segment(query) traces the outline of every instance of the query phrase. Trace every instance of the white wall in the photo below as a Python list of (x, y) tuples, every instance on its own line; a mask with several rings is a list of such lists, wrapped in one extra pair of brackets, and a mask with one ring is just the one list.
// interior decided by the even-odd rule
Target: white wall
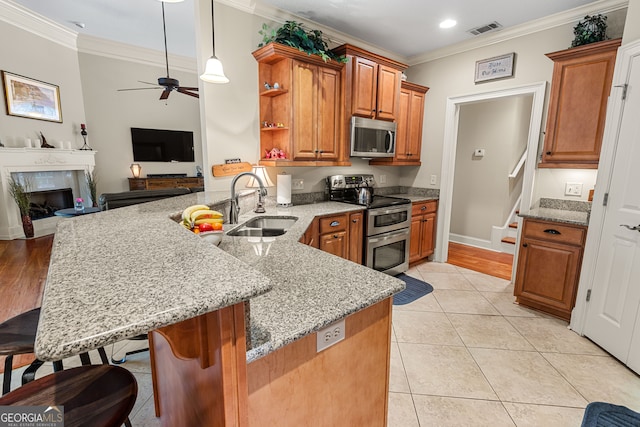
[[(440, 177), (443, 147), (445, 105), (448, 97), (480, 93), (542, 81), (551, 82), (553, 63), (544, 54), (568, 48), (573, 38), (573, 24), (567, 24), (543, 31), (526, 35), (480, 48), (446, 57), (410, 67), (406, 73), (410, 81), (425, 85), (431, 88), (426, 96), (422, 151), (423, 166), (416, 172), (403, 173), (401, 180), (402, 185), (439, 188), (439, 177), (436, 185), (429, 185), (429, 178), (432, 173)], [(479, 84), (474, 84), (475, 61), (503, 54), (510, 52), (516, 52), (515, 74), (513, 78)], [(566, 181), (573, 172), (538, 170), (534, 192), (534, 200), (539, 196), (560, 195), (564, 198), (564, 184), (559, 188), (559, 183)], [(618, 23), (625, 19), (626, 9), (609, 13), (610, 37), (621, 37), (621, 29)], [(592, 186), (595, 181), (595, 175), (584, 177), (584, 187)], [(554, 175), (553, 179), (546, 175)], [(546, 111), (544, 115), (546, 122)]]
[(0, 54), (2, 70), (59, 86), (63, 122), (59, 123), (6, 115), (5, 106), (0, 114), (0, 139), (6, 146), (23, 147), (25, 138), (35, 139), (41, 130), (49, 143), (60, 141), (71, 141), (78, 149), (82, 144), (82, 139), (79, 133), (81, 123), (85, 122), (84, 104), (77, 53), (75, 50), (50, 41), (0, 20)]
[[(526, 148), (532, 102), (532, 96), (520, 96), (464, 105), (460, 109), (458, 141), (457, 145), (450, 231), (455, 234), (490, 241), (492, 226), (503, 226), (514, 203), (512, 196), (520, 194), (522, 181), (507, 178), (509, 174)], [(474, 157), (474, 149), (485, 149), (484, 157)]]
[(634, 41), (640, 38), (640, 0), (629, 0), (628, 7), (628, 11), (626, 19), (625, 28), (623, 39), (623, 45)]
[[(202, 165), (202, 143), (198, 99), (174, 91), (165, 102), (159, 100), (161, 89), (126, 91), (119, 91), (117, 89), (145, 87), (146, 85), (137, 81), (157, 82), (158, 77), (166, 77), (166, 69), (158, 66), (142, 64), (85, 53), (78, 54), (84, 94), (89, 146), (99, 152), (96, 156), (96, 170), (98, 182), (98, 193), (128, 191), (128, 178), (133, 176), (129, 168), (133, 160), (130, 127), (194, 131), (195, 162), (170, 163), (164, 162), (139, 162), (142, 167), (142, 175), (165, 173), (185, 173), (189, 176), (195, 176), (195, 165)], [(183, 86), (197, 86), (197, 76), (193, 73), (169, 69), (171, 77), (178, 79)]]

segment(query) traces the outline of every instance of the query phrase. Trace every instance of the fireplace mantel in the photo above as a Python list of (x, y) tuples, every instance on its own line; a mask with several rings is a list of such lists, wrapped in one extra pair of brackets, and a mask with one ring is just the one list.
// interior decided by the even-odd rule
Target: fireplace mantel
[[(0, 188), (2, 196), (2, 206), (0, 210), (0, 240), (7, 240), (24, 237), (19, 211), (8, 190), (11, 173), (26, 173), (54, 171), (62, 172), (69, 171), (74, 171), (75, 189), (74, 197), (81, 197), (86, 200), (90, 200), (90, 196), (84, 182), (84, 172), (93, 170), (95, 163), (95, 157), (96, 151), (34, 148), (10, 148), (2, 147), (0, 151)], [(55, 217), (34, 221), (34, 226), (36, 237), (54, 232), (59, 218)]]

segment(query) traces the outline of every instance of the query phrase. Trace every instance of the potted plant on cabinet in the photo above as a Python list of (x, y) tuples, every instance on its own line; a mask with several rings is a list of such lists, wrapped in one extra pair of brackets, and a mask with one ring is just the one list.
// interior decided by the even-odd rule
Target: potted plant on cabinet
[(30, 210), (30, 194), (28, 191), (29, 186), (28, 183), (24, 184), (18, 181), (12, 176), (9, 180), (9, 192), (18, 206), (22, 220), (22, 224), (25, 235), (25, 237), (30, 238), (34, 237), (34, 229), (32, 220), (29, 212)]
[(301, 23), (293, 21), (286, 21), (281, 27), (276, 30), (273, 29), (266, 24), (263, 24), (262, 28), (259, 32), (263, 37), (262, 42), (257, 47), (261, 47), (273, 42), (289, 46), (297, 49), (310, 55), (318, 55), (326, 62), (330, 60), (334, 60), (338, 62), (348, 62), (346, 57), (337, 55), (330, 50), (320, 30), (306, 30)]
[(592, 16), (588, 15), (574, 27), (574, 33), (575, 37), (570, 47), (575, 47), (597, 42), (606, 40), (607, 17), (600, 14)]

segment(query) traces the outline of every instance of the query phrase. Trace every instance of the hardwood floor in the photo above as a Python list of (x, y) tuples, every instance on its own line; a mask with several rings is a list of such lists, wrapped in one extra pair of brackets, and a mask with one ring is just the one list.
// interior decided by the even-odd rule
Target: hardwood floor
[[(53, 239), (53, 234), (39, 238), (23, 240), (0, 241), (0, 322), (32, 309), (40, 306), (44, 285), (47, 275)], [(23, 366), (30, 363), (34, 359), (33, 355), (25, 355), (14, 358), (13, 367)], [(0, 360), (0, 372), (4, 371), (4, 356)]]
[(483, 273), (493, 276), (509, 280), (511, 279), (511, 275), (513, 263), (513, 255), (505, 253), (491, 251), (461, 244), (449, 242), (448, 259), (447, 263)]

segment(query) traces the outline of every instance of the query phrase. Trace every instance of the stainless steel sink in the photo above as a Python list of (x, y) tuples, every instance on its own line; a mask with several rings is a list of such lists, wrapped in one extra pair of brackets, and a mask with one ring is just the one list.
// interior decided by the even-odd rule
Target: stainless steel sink
[(271, 216), (267, 217), (263, 216), (261, 217), (257, 217), (250, 220), (245, 223), (243, 227), (249, 228), (272, 229), (281, 229), (286, 230), (295, 224), (298, 218), (297, 217), (277, 216)]
[(274, 237), (282, 235), (297, 221), (298, 217), (282, 216), (262, 216), (254, 218), (235, 228), (228, 232), (227, 235), (232, 236), (259, 237)]

